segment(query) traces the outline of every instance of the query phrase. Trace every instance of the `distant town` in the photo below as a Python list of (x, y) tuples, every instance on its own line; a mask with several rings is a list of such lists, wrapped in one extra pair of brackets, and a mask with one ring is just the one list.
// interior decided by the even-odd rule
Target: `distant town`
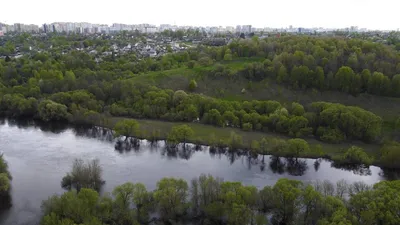
[(319, 28), (306, 28), (289, 26), (285, 28), (270, 28), (266, 27), (262, 28), (257, 28), (250, 25), (237, 25), (236, 27), (230, 26), (223, 27), (221, 26), (205, 27), (181, 26), (166, 24), (162, 24), (158, 26), (149, 24), (140, 24), (132, 25), (115, 23), (110, 26), (102, 24), (95, 24), (83, 22), (79, 23), (65, 22), (56, 22), (48, 24), (44, 24), (40, 26), (32, 24), (25, 24), (17, 23), (10, 25), (0, 23), (0, 37), (8, 33), (20, 33), (24, 32), (31, 33), (50, 33), (54, 32), (61, 33), (77, 33), (82, 34), (107, 33), (114, 33), (124, 31), (137, 31), (143, 33), (153, 33), (162, 32), (166, 30), (170, 30), (175, 31), (180, 30), (195, 29), (204, 32), (213, 34), (224, 33), (243, 33), (245, 34), (259, 32), (277, 32), (300, 33), (322, 33), (338, 31), (345, 32), (368, 32), (369, 30), (365, 28), (360, 28), (356, 26), (350, 26), (352, 27), (338, 29), (317, 27)]

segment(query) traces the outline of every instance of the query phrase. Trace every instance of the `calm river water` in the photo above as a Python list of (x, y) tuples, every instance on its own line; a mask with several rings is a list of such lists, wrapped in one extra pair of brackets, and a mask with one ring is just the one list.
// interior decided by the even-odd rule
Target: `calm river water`
[(0, 150), (9, 164), (10, 171), (13, 177), (12, 184), (12, 208), (0, 214), (0, 224), (9, 225), (38, 224), (41, 214), (40, 207), (42, 200), (46, 199), (53, 194), (60, 194), (64, 192), (60, 186), (61, 179), (70, 169), (74, 158), (80, 158), (87, 160), (98, 158), (103, 168), (103, 177), (106, 182), (102, 191), (109, 192), (116, 186), (128, 182), (142, 182), (151, 190), (155, 188), (157, 181), (163, 177), (172, 176), (189, 180), (203, 173), (221, 177), (230, 181), (239, 181), (249, 185), (254, 185), (260, 188), (266, 185), (272, 185), (280, 178), (290, 178), (304, 181), (327, 180), (334, 182), (344, 179), (350, 182), (361, 181), (371, 184), (387, 179), (384, 172), (378, 167), (372, 166), (368, 169), (356, 170), (345, 170), (332, 167), (330, 162), (322, 160), (302, 159), (298, 161), (283, 159), (277, 159), (269, 156), (265, 156), (265, 163), (262, 163), (262, 155), (255, 159), (251, 159), (247, 156), (227, 153), (211, 153), (205, 146), (201, 151), (192, 150), (180, 151), (175, 154), (170, 153), (162, 148), (164, 144), (160, 143), (158, 148), (152, 146), (144, 140), (139, 148), (130, 150), (115, 150), (116, 142), (109, 131), (99, 128), (82, 128), (50, 127), (29, 122), (2, 121), (0, 125)]

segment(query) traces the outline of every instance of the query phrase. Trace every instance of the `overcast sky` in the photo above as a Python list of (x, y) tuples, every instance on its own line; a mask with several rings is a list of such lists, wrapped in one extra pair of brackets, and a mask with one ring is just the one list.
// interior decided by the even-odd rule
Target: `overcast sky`
[(246, 0), (200, 0), (196, 1), (186, 0), (69, 0), (65, 1), (55, 0), (1, 0), (0, 22), (11, 24), (17, 22), (39, 24), (55, 22), (84, 22), (108, 24), (117, 23), (135, 24), (139, 23), (189, 25), (212, 26), (235, 26), (239, 24), (250, 24), (256, 27), (287, 27), (291, 24), (295, 27), (319, 27), (340, 28), (352, 26), (357, 26), (361, 28), (378, 29), (400, 29), (400, 0)]

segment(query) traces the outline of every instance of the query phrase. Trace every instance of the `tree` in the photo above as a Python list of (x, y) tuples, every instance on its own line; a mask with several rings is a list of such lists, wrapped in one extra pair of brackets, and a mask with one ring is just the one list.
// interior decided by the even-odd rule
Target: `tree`
[(118, 121), (114, 127), (114, 131), (115, 131), (117, 136), (134, 136), (138, 135), (139, 129), (139, 124), (136, 120), (132, 119), (125, 119)]
[(231, 61), (232, 59), (232, 54), (230, 49), (227, 49), (225, 52), (224, 56), (224, 60), (227, 61)]
[(154, 193), (154, 198), (157, 203), (157, 207), (162, 219), (167, 222), (170, 219), (176, 220), (185, 213), (188, 208), (187, 200), (188, 194), (188, 187), (187, 183), (183, 179), (167, 178), (163, 178), (157, 183), (157, 187)]
[(341, 158), (340, 160), (342, 163), (355, 164), (362, 164), (369, 165), (372, 163), (373, 159), (368, 156), (362, 148), (355, 146), (351, 146), (345, 153)]
[(130, 211), (131, 207), (131, 203), (133, 203), (135, 207), (135, 213), (134, 217), (141, 223), (147, 223), (149, 219), (149, 212), (153, 205), (152, 198), (152, 194), (148, 192), (143, 184), (139, 183), (134, 184), (129, 182), (116, 187), (113, 191), (113, 195), (115, 196), (115, 202), (119, 205), (120, 209), (119, 210), (120, 212), (118, 216), (120, 221), (124, 221), (130, 223), (134, 222), (132, 215)]
[(193, 92), (197, 87), (197, 82), (193, 79), (192, 79), (189, 84), (189, 90)]
[(399, 166), (398, 162), (400, 159), (400, 150), (399, 152), (400, 147), (400, 143), (396, 142), (388, 142), (390, 143), (385, 143), (380, 150), (380, 160), (379, 160), (381, 164), (388, 168), (399, 168)]
[(289, 77), (286, 67), (282, 65), (279, 69), (277, 78), (277, 82), (280, 83), (284, 83), (288, 81)]
[(302, 154), (310, 151), (310, 148), (307, 142), (303, 139), (295, 138), (297, 139), (290, 139), (288, 142), (288, 153), (289, 155), (294, 157), (297, 158)]
[(82, 188), (89, 188), (94, 190), (99, 191), (101, 187), (105, 182), (102, 179), (102, 169), (97, 159), (90, 161), (85, 164), (83, 160), (79, 159), (75, 159), (73, 163), (72, 170), (67, 175), (62, 178), (61, 186), (67, 190), (76, 189), (78, 193)]
[(231, 150), (235, 150), (239, 149), (243, 147), (243, 144), (242, 137), (234, 132), (233, 130), (230, 134), (230, 139), (229, 137), (228, 145)]
[(179, 105), (182, 102), (188, 97), (188, 95), (185, 91), (181, 90), (177, 90), (173, 95), (173, 102), (175, 106)]
[(301, 191), (300, 187), (301, 183), (300, 181), (291, 180), (284, 178), (279, 179), (272, 189), (273, 193), (273, 198), (272, 200), (274, 208), (272, 212), (272, 220), (273, 224), (291, 224), (294, 219), (297, 215), (300, 209), (301, 205)]
[(305, 111), (304, 107), (300, 104), (295, 102), (293, 102), (291, 106), (291, 108), (290, 112), (292, 115), (299, 116), (303, 116), (305, 112)]
[(47, 200), (42, 202), (42, 209), (44, 213), (44, 216), (41, 224), (46, 225), (66, 225), (83, 224), (98, 225), (102, 224), (98, 216), (100, 215), (99, 209), (105, 206), (101, 204), (104, 203), (99, 197), (99, 195), (96, 191), (89, 189), (83, 188), (79, 193), (75, 192), (66, 192), (61, 196), (53, 196)]
[(39, 103), (38, 109), (39, 117), (43, 120), (47, 122), (50, 121), (58, 121), (67, 120), (68, 116), (67, 107), (64, 105), (54, 102), (50, 100), (44, 100)]
[(184, 144), (184, 148), (186, 147), (186, 143), (194, 134), (194, 132), (192, 128), (185, 124), (184, 125), (174, 126), (172, 128), (169, 134), (168, 135), (168, 142), (175, 143), (179, 143), (179, 142)]
[(311, 133), (311, 128), (308, 128), (308, 121), (305, 117), (301, 116), (295, 116), (290, 119), (288, 123), (289, 123), (289, 133), (291, 136), (300, 137), (308, 133)]
[(317, 221), (321, 216), (320, 208), (322, 203), (322, 195), (314, 189), (314, 187), (310, 185), (307, 185), (304, 189), (302, 193), (302, 204), (304, 209), (303, 218), (303, 224), (313, 224), (313, 221)]

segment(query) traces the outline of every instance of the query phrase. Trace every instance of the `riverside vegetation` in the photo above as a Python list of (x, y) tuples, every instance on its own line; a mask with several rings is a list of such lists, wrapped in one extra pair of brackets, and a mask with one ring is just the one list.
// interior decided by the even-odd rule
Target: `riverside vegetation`
[(9, 171), (8, 170), (8, 165), (3, 156), (4, 155), (0, 155), (0, 209), (10, 208), (11, 204), (11, 198), (10, 194), (11, 182), (12, 177)]
[[(320, 37), (295, 37), (238, 39), (225, 46), (219, 47), (200, 46), (181, 53), (168, 54), (156, 59), (139, 60), (129, 54), (118, 56), (113, 54), (100, 60), (94, 56), (67, 48), (82, 40), (74, 40), (74, 36), (64, 40), (56, 36), (51, 42), (53, 47), (41, 52), (31, 52), (18, 59), (0, 59), (0, 112), (3, 116), (33, 118), (45, 121), (68, 121), (74, 123), (86, 123), (106, 126), (112, 128), (121, 117), (188, 123), (194, 130), (182, 136), (171, 134), (157, 126), (137, 131), (136, 125), (122, 133), (127, 136), (137, 136), (151, 139), (164, 138), (176, 145), (178, 140), (196, 142), (223, 147), (252, 149), (257, 152), (315, 157), (326, 156), (347, 163), (354, 162), (373, 163), (389, 167), (399, 167), (398, 160), (400, 156), (398, 149), (396, 119), (381, 112), (373, 112), (359, 107), (321, 101), (304, 104), (254, 98), (245, 102), (237, 97), (251, 92), (252, 86), (269, 79), (283, 87), (298, 90), (314, 89), (323, 92), (329, 90), (355, 96), (368, 93), (383, 99), (387, 96), (399, 97), (400, 55), (395, 47), (363, 40)], [(246, 86), (232, 99), (215, 96), (207, 96), (201, 93), (204, 78), (211, 83), (247, 81)], [(49, 43), (28, 36), (25, 40), (17, 38), (8, 42), (6, 46), (12, 51), (23, 42), (41, 43), (45, 48)], [(170, 89), (163, 89), (162, 81), (170, 78), (172, 73), (186, 81), (172, 85)], [(323, 143), (345, 143), (348, 150), (333, 151)], [(258, 138), (260, 133), (282, 135), (293, 138), (287, 141), (281, 138)], [(200, 139), (190, 133), (199, 134), (203, 129), (218, 131)], [(362, 150), (351, 143), (367, 142), (372, 150)], [(309, 146), (308, 142), (314, 139), (320, 140), (320, 145)], [(239, 129), (248, 132), (246, 140), (239, 134)], [(266, 145), (271, 146), (274, 150), (266, 150)], [(397, 105), (391, 110), (397, 112)], [(228, 135), (221, 134), (226, 130)], [(222, 126), (221, 130), (214, 129)]]
[(129, 182), (116, 187), (112, 192), (101, 195), (94, 189), (101, 187), (101, 169), (95, 160), (86, 164), (79, 160), (75, 160), (71, 173), (64, 177), (62, 183), (64, 187), (65, 180), (73, 181), (75, 189), (66, 192), (60, 196), (55, 195), (42, 202), (43, 217), (41, 225), (71, 225), (75, 224), (90, 225), (96, 225), (117, 224), (121, 225), (144, 224), (218, 224), (241, 225), (245, 224), (258, 225), (272, 224), (277, 225), (374, 225), (395, 225), (400, 223), (398, 215), (400, 200), (400, 181), (383, 181), (371, 186), (362, 182), (358, 182), (350, 184), (343, 180), (339, 181), (335, 184), (328, 181), (319, 181), (308, 183), (284, 178), (279, 180), (272, 186), (266, 186), (258, 189), (254, 186), (245, 186), (238, 182), (223, 181), (223, 179), (209, 175), (202, 175), (192, 180), (189, 185), (184, 179), (168, 177), (159, 180), (154, 191), (147, 190), (144, 184)]

